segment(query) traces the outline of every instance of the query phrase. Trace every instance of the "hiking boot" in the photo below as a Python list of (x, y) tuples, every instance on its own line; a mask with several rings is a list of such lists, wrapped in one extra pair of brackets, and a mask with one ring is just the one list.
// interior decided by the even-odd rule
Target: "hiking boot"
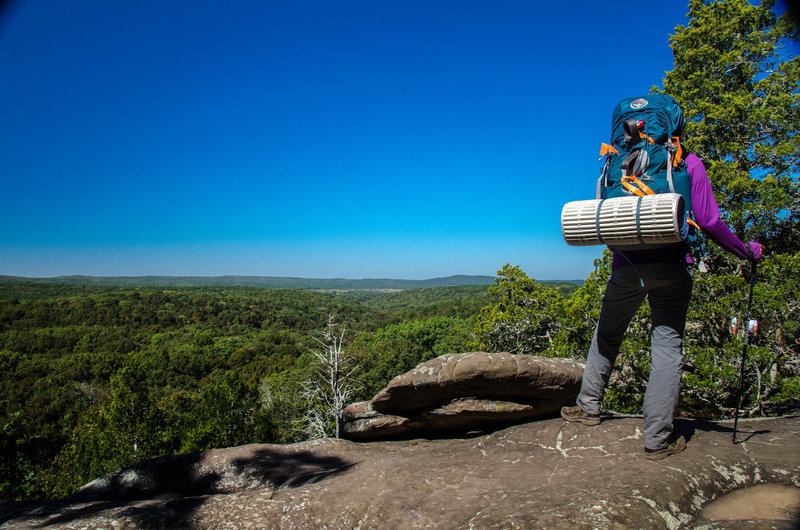
[(670, 443), (665, 447), (660, 449), (653, 449), (645, 448), (645, 458), (655, 461), (663, 459), (670, 455), (678, 453), (682, 451), (686, 448), (686, 442), (685, 438), (681, 437)]
[(594, 426), (600, 424), (601, 420), (599, 414), (591, 414), (587, 413), (577, 406), (570, 407), (562, 407), (561, 412), (561, 417), (568, 422), (578, 422), (590, 426)]

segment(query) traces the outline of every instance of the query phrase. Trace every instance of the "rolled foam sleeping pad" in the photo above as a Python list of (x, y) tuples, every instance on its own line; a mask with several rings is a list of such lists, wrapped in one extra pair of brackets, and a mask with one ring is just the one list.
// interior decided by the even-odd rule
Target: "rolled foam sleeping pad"
[(619, 250), (660, 246), (684, 241), (689, 233), (683, 197), (675, 193), (653, 195), (617, 197), (617, 198), (574, 201), (564, 205), (561, 215), (562, 234), (566, 243), (572, 246), (608, 245)]

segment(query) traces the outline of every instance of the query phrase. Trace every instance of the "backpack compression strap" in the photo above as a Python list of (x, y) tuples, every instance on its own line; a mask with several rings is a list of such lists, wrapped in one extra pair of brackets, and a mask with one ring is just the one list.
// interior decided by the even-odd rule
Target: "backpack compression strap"
[[(655, 192), (635, 176), (625, 176), (621, 178), (621, 184), (629, 191), (635, 195), (642, 197), (649, 195), (655, 195)], [(686, 217), (686, 222), (698, 230), (698, 232), (702, 230), (700, 226), (689, 216)], [(637, 214), (637, 224), (638, 222), (638, 212)]]
[(655, 195), (655, 192), (635, 176), (625, 176), (621, 177), (621, 184), (627, 190), (633, 194), (642, 197), (649, 195)]

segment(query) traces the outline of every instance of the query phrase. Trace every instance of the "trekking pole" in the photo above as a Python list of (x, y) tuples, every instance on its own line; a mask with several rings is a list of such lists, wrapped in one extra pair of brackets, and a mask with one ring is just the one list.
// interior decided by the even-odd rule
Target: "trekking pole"
[(733, 445), (737, 443), (736, 438), (739, 412), (741, 408), (743, 399), (745, 370), (746, 355), (748, 346), (750, 331), (750, 320), (754, 286), (756, 279), (756, 260), (751, 260), (750, 284), (749, 295), (747, 304), (746, 317), (744, 321), (745, 325), (745, 329), (744, 342), (741, 360), (738, 390), (738, 402), (735, 414), (732, 441)]

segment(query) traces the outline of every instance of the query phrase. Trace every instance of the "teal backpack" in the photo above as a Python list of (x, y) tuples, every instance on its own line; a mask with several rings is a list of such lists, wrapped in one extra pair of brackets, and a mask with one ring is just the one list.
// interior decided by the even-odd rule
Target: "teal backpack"
[(669, 95), (653, 94), (645, 96), (625, 98), (617, 104), (612, 115), (612, 131), (610, 144), (602, 144), (600, 155), (606, 157), (600, 177), (597, 182), (597, 199), (604, 199), (636, 195), (641, 196), (664, 193), (677, 193), (682, 195), (690, 226), (689, 243), (696, 239), (697, 227), (691, 219), (691, 183), (679, 139), (685, 124), (682, 112), (677, 102)]

